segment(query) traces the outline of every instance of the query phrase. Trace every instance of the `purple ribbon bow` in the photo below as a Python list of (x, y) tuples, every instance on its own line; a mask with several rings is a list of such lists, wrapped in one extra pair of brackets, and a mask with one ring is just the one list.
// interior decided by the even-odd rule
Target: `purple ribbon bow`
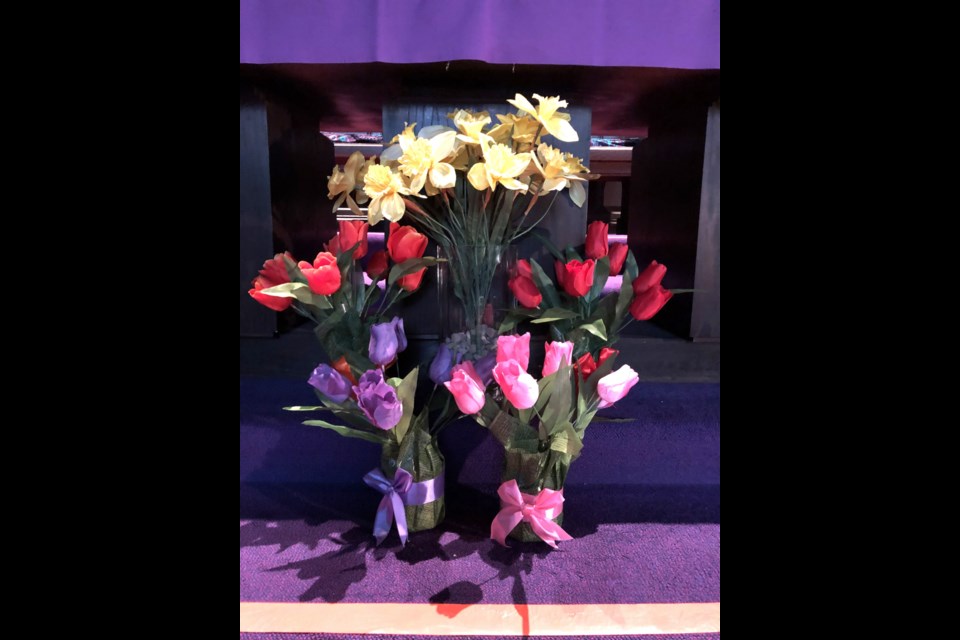
[(386, 538), (395, 519), (402, 546), (407, 542), (408, 530), (404, 505), (417, 506), (435, 501), (443, 495), (444, 477), (442, 473), (437, 477), (414, 484), (412, 475), (402, 468), (398, 468), (393, 481), (389, 480), (379, 468), (370, 471), (362, 478), (365, 483), (384, 495), (378, 507), (374, 524), (374, 535), (378, 545)]

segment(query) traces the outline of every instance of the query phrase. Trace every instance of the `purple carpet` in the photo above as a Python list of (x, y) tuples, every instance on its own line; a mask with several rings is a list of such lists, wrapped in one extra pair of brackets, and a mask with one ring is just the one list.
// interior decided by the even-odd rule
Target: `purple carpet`
[(566, 495), (564, 527), (575, 539), (550, 552), (544, 544), (512, 542), (508, 550), (489, 539), (489, 524), (498, 507), (496, 496), (501, 450), (486, 432), (468, 420), (448, 428), (442, 441), (448, 464), (448, 516), (438, 530), (413, 534), (404, 549), (394, 532), (380, 548), (372, 546), (371, 525), (380, 496), (360, 483), (360, 477), (378, 463), (378, 447), (298, 424), (303, 416), (280, 411), (282, 405), (313, 403), (311, 389), (287, 378), (241, 378), (240, 601), (492, 603), (564, 604), (571, 603), (671, 603), (720, 601), (719, 384), (640, 384), (628, 400), (611, 409), (586, 433), (584, 454), (572, 467)]

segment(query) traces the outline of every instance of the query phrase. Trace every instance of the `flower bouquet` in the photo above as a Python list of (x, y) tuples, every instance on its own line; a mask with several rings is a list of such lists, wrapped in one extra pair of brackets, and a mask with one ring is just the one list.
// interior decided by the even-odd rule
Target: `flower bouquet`
[(539, 102), (536, 107), (520, 93), (510, 103), (518, 112), (496, 117), (500, 121), (494, 127), (489, 113), (460, 109), (448, 114), (454, 126), (428, 126), (414, 134), (415, 122), (392, 140), (393, 145), (383, 151), (379, 164), (352, 157), (342, 172), (337, 168), (330, 180), (330, 194), (357, 211), (356, 202), (368, 202), (368, 223), (375, 224), (384, 218), (396, 223), (407, 213), (416, 227), (436, 242), (447, 262), (453, 293), (463, 306), (464, 336), (450, 343), (460, 357), (475, 358), (494, 350), (496, 338), (490, 288), (504, 261), (504, 248), (531, 230), (549, 213), (550, 206), (534, 221), (527, 218), (539, 198), (553, 192), (553, 201), (565, 188), (574, 204), (581, 207), (585, 200), (584, 181), (592, 177), (580, 160), (541, 141), (547, 134), (567, 143), (579, 139), (568, 114), (558, 110), (568, 104), (557, 97), (532, 96)]
[(491, 525), (491, 537), (504, 544), (507, 535), (525, 541), (543, 540), (555, 548), (557, 541), (571, 539), (561, 527), (563, 513), (563, 488), (571, 463), (580, 455), (585, 431), (598, 410), (620, 400), (638, 380), (636, 372), (626, 365), (613, 372), (617, 351), (606, 350), (594, 370), (587, 371), (572, 364), (573, 344), (569, 342), (552, 342), (546, 345), (546, 357), (539, 381), (528, 372), (530, 356), (530, 333), (519, 336), (500, 336), (492, 377), (497, 386), (490, 390), (471, 362), (454, 366), (451, 381), (446, 384), (463, 413), (473, 415), (505, 448), (505, 461), (499, 493), (502, 509)]
[[(311, 411), (324, 410), (332, 413), (341, 424), (318, 419), (304, 421), (304, 425), (324, 427), (344, 436), (365, 440), (381, 445), (381, 464), (364, 476), (363, 481), (383, 495), (375, 516), (374, 534), (378, 544), (386, 538), (395, 523), (402, 544), (406, 544), (408, 533), (434, 528), (443, 520), (445, 513), (444, 488), (444, 459), (438, 448), (436, 438), (440, 429), (430, 430), (429, 407), (416, 414), (414, 404), (419, 368), (415, 368), (404, 378), (386, 378), (380, 366), (363, 373), (356, 382), (327, 365), (321, 363), (314, 371), (309, 380), (322, 404), (317, 406), (285, 406), (288, 411)], [(406, 345), (401, 321), (396, 319), (373, 327), (370, 356), (375, 361), (390, 362)]]
[(248, 294), (264, 306), (277, 311), (291, 309), (315, 323), (315, 332), (324, 350), (338, 371), (353, 378), (374, 367), (373, 363), (364, 353), (370, 341), (371, 327), (382, 322), (390, 308), (419, 289), (427, 266), (437, 264), (437, 258), (423, 257), (428, 239), (410, 226), (391, 225), (386, 252), (380, 251), (369, 257), (366, 274), (359, 267), (359, 262), (368, 252), (368, 223), (353, 221), (339, 221), (339, 231), (312, 262), (297, 261), (287, 252), (265, 261)]
[[(595, 366), (594, 355), (616, 343), (623, 329), (634, 320), (649, 320), (676, 294), (687, 290), (667, 290), (660, 284), (668, 268), (654, 261), (640, 274), (635, 258), (625, 243), (618, 243), (608, 246), (608, 225), (602, 221), (589, 224), (584, 251), (586, 259), (573, 247), (568, 247), (562, 252), (547, 244), (554, 256), (555, 284), (535, 260), (519, 260), (517, 274), (508, 283), (521, 307), (510, 311), (500, 326), (500, 333), (509, 332), (524, 320), (535, 324), (548, 323), (552, 339), (569, 341), (574, 344), (574, 358), (585, 358)], [(620, 275), (622, 270), (623, 276), (619, 290), (606, 296), (603, 292), (609, 276)]]

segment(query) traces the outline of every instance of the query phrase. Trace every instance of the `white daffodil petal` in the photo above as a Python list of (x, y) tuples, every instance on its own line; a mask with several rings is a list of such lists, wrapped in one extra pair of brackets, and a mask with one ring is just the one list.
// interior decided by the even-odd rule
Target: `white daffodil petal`
[(333, 213), (336, 213), (346, 196), (346, 193), (341, 193), (334, 203), (332, 209)]
[(476, 190), (481, 191), (485, 190), (490, 187), (487, 177), (485, 163), (478, 162), (471, 167), (468, 173), (467, 178), (470, 183)]
[(412, 178), (410, 184), (408, 188), (411, 194), (417, 194), (422, 190), (428, 174), (424, 172)]
[(456, 130), (446, 125), (431, 125), (422, 128), (417, 137), (428, 139), (431, 139), (444, 132), (451, 132), (456, 133)]
[(569, 194), (572, 202), (578, 207), (582, 207), (586, 198), (585, 190), (581, 182), (569, 182)]
[(447, 159), (453, 152), (454, 148), (454, 144), (457, 139), (457, 133), (451, 130), (439, 134), (430, 139), (431, 151), (431, 158), (433, 162), (441, 162)]
[(368, 195), (363, 191), (359, 189), (356, 193), (355, 200), (358, 204), (365, 204), (369, 199)]
[(381, 208), (381, 198), (373, 198), (368, 208), (368, 223), (372, 226), (382, 221), (383, 217), (380, 210)]
[(352, 197), (348, 195), (346, 198), (346, 202), (348, 206), (353, 213), (358, 216), (362, 216), (363, 214), (359, 208), (357, 204)]
[(397, 222), (403, 217), (405, 210), (405, 205), (401, 197), (398, 194), (394, 194), (384, 199), (382, 206), (382, 212), (384, 217), (392, 222)]
[(514, 100), (507, 100), (508, 103), (519, 109), (536, 117), (537, 115), (537, 110), (522, 94), (516, 93)]
[(566, 142), (574, 142), (579, 140), (578, 134), (573, 128), (567, 120), (557, 118), (553, 118), (545, 123), (544, 123), (549, 133), (559, 140)]
[(527, 185), (514, 178), (501, 178), (498, 182), (506, 188), (513, 190), (527, 190)]
[(439, 189), (454, 188), (456, 183), (456, 172), (452, 165), (445, 163), (437, 163), (430, 171), (429, 178), (432, 185)]
[(360, 151), (355, 151), (350, 156), (344, 166), (344, 172), (350, 181), (354, 180), (356, 173), (365, 161), (363, 155)]
[(398, 145), (392, 145), (383, 151), (380, 157), (381, 159), (381, 164), (388, 162), (397, 161), (403, 154), (403, 149)]
[(545, 180), (541, 188), (541, 194), (556, 190), (562, 190), (566, 185), (566, 180), (562, 178), (550, 178)]

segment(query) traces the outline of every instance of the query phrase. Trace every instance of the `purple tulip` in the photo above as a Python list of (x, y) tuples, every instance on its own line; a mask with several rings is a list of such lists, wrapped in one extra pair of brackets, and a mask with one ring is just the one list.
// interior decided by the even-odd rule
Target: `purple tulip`
[[(392, 321), (379, 324), (375, 324), (371, 326), (371, 335), (369, 343), (369, 357), (372, 362), (382, 367), (387, 365), (394, 360), (397, 354), (399, 347), (398, 333), (403, 332), (402, 329), (398, 332), (397, 328), (396, 319)], [(404, 337), (404, 346), (406, 346), (406, 340)]]
[(497, 363), (497, 352), (494, 351), (482, 357), (474, 362), (474, 368), (480, 377), (483, 384), (487, 386), (493, 381), (493, 370)]
[(451, 372), (454, 362), (453, 354), (446, 343), (442, 343), (439, 348), (430, 366), (429, 375), (430, 379), (436, 384), (441, 384), (451, 380)]
[(383, 372), (378, 369), (366, 371), (361, 377), (357, 386), (352, 388), (357, 397), (357, 402), (359, 407), (370, 422), (380, 429), (387, 430), (391, 429), (399, 423), (403, 413), (403, 408), (394, 388), (384, 381)]
[(351, 388), (351, 383), (347, 378), (326, 364), (320, 364), (315, 369), (309, 378), (308, 383), (329, 399), (339, 404), (345, 401), (350, 396)]
[(396, 333), (398, 345), (398, 352), (402, 352), (407, 348), (408, 344), (405, 334), (403, 319), (399, 317), (395, 317), (392, 321)]

